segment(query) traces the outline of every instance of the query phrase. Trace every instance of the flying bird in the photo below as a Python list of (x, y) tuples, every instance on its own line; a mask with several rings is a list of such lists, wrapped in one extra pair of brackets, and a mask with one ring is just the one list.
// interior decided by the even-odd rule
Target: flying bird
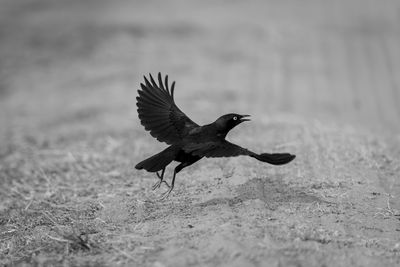
[[(178, 108), (174, 100), (175, 81), (169, 88), (168, 78), (168, 74), (163, 81), (161, 73), (158, 73), (158, 84), (149, 73), (149, 80), (144, 76), (144, 83), (141, 83), (141, 89), (138, 90), (137, 105), (138, 116), (145, 129), (156, 139), (169, 145), (166, 149), (138, 163), (135, 168), (139, 170), (143, 169), (149, 172), (155, 172), (159, 180), (154, 184), (153, 189), (154, 190), (160, 187), (163, 182), (170, 188), (162, 195), (161, 199), (166, 199), (174, 188), (176, 175), (184, 168), (189, 166), (198, 161), (204, 157), (212, 158), (217, 157), (233, 157), (242, 155), (252, 157), (260, 161), (275, 165), (281, 165), (286, 164), (293, 160), (296, 156), (289, 153), (264, 153), (258, 154), (228, 141), (225, 138), (229, 131), (243, 122), (250, 120), (248, 115), (241, 115), (233, 113), (227, 114), (220, 117), (212, 123), (201, 126), (194, 122)], [(171, 186), (164, 179), (165, 168), (173, 161), (181, 162), (174, 169)]]

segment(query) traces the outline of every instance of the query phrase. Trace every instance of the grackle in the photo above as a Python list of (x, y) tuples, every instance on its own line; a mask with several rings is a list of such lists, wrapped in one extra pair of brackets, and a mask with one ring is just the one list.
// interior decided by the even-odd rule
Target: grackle
[[(144, 169), (150, 172), (156, 172), (159, 179), (153, 187), (153, 190), (160, 187), (163, 182), (170, 188), (163, 194), (161, 199), (167, 198), (173, 189), (176, 175), (184, 168), (191, 165), (204, 157), (229, 157), (245, 155), (255, 158), (260, 161), (269, 163), (275, 165), (280, 165), (288, 163), (294, 159), (296, 156), (288, 153), (276, 153), (272, 154), (266, 153), (258, 154), (227, 141), (225, 138), (229, 131), (244, 121), (249, 121), (249, 115), (241, 115), (233, 113), (221, 116), (217, 120), (210, 124), (200, 126), (194, 122), (181, 111), (175, 103), (174, 98), (174, 91), (175, 83), (174, 81), (169, 89), (168, 75), (163, 82), (161, 72), (158, 75), (158, 85), (151, 75), (149, 75), (150, 81), (144, 76), (145, 83), (141, 83), (141, 90), (138, 90), (137, 104), (138, 110), (138, 116), (143, 126), (154, 137), (161, 142), (168, 143), (169, 147), (157, 154), (137, 164), (135, 168), (140, 170)], [(164, 181), (164, 176), (165, 168), (173, 161), (181, 162), (174, 169), (171, 185)]]

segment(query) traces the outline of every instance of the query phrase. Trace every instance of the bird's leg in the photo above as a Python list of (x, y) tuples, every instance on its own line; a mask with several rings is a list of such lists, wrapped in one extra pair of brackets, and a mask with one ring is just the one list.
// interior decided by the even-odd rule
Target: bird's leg
[(161, 176), (157, 171), (156, 173), (157, 177), (161, 180), (158, 181), (153, 185), (152, 190), (154, 190), (160, 187), (162, 183), (165, 183), (166, 184), (168, 188), (170, 188), (169, 184), (165, 181), (163, 180), (165, 169), (164, 167), (161, 174)]
[(156, 173), (157, 177), (161, 180), (163, 180), (163, 179), (165, 168), (162, 170), (161, 176), (157, 171)]
[(165, 193), (164, 192), (159, 200), (163, 200), (167, 199), (174, 187), (174, 185), (176, 174), (177, 173), (176, 168), (175, 168), (172, 180), (171, 186), (169, 187), (169, 191), (168, 189)]
[(186, 162), (178, 165), (174, 170), (174, 172), (170, 188), (169, 189), (169, 190), (162, 194), (161, 198), (158, 200), (162, 200), (167, 199), (174, 187), (175, 177), (176, 179), (176, 174), (182, 170), (184, 168), (192, 164), (191, 162)]

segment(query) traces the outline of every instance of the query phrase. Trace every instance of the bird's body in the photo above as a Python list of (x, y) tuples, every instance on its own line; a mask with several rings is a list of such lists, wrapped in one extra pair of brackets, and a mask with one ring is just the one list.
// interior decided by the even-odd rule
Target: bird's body
[[(170, 188), (164, 195), (166, 198), (172, 190), (174, 185), (176, 174), (184, 168), (191, 165), (204, 157), (227, 157), (245, 155), (250, 156), (264, 162), (276, 165), (280, 165), (285, 164), (293, 160), (295, 156), (288, 153), (279, 153), (271, 154), (267, 153), (259, 154), (250, 151), (227, 141), (225, 138), (229, 131), (242, 122), (249, 120), (247, 115), (241, 115), (233, 113), (227, 114), (222, 116), (212, 123), (203, 126), (199, 126), (186, 116), (176, 105), (174, 101), (174, 88), (175, 82), (173, 82), (170, 91), (168, 83), (168, 75), (163, 82), (160, 72), (158, 75), (158, 85), (150, 74), (150, 82), (144, 76), (145, 84), (141, 84), (142, 90), (138, 90), (137, 104), (139, 117), (143, 126), (149, 131), (151, 135), (160, 141), (171, 145), (159, 153), (139, 163), (134, 167), (137, 169), (144, 169), (150, 172), (156, 172), (159, 180), (153, 187), (153, 189), (160, 187), (162, 182), (169, 186), (163, 179), (166, 166), (174, 160), (181, 163), (175, 168)], [(161, 175), (157, 172), (162, 171)]]

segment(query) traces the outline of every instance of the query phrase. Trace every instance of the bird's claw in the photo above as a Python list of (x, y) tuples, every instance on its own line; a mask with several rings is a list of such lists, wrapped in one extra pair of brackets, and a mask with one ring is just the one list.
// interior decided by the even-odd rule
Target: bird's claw
[(153, 191), (158, 188), (160, 187), (161, 183), (161, 181), (157, 181), (152, 187), (152, 189)]
[(170, 186), (167, 182), (163, 180), (161, 180), (157, 181), (152, 187), (152, 190), (154, 190), (158, 188), (160, 188), (161, 184), (164, 183), (165, 183), (165, 184), (169, 189), (170, 187)]
[(168, 198), (173, 188), (174, 187), (170, 187), (169, 190), (168, 190), (162, 194), (160, 198), (159, 199), (160, 201), (164, 200)]

